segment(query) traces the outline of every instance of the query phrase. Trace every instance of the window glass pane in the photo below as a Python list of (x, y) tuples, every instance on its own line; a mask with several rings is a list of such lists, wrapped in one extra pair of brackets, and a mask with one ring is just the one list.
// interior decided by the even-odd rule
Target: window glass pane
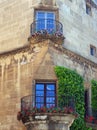
[(90, 8), (87, 4), (86, 7), (86, 13), (90, 15), (91, 13), (91, 6)]
[[(52, 21), (55, 20), (55, 14), (53, 12), (45, 12), (45, 11), (43, 12), (43, 11), (38, 11), (36, 12), (36, 20), (37, 22), (36, 22), (36, 31), (44, 30), (44, 29), (47, 29), (50, 30), (50, 29), (54, 29), (55, 28), (55, 21)], [(50, 21), (51, 18), (52, 20)], [(49, 21), (48, 21), (49, 20)]]
[(47, 84), (46, 90), (55, 90), (55, 85), (53, 84)]
[(47, 97), (46, 99), (46, 103), (55, 103), (55, 97)]
[(90, 52), (92, 56), (93, 54), (94, 56), (94, 52), (92, 47), (90, 51), (92, 52)]
[(36, 12), (36, 31), (39, 31), (45, 29), (45, 12), (43, 12), (39, 11), (41, 12)]
[(91, 55), (95, 55), (96, 53), (96, 48), (94, 47), (90, 47), (90, 53)]
[(36, 90), (44, 90), (44, 84), (36, 84)]
[(45, 105), (41, 103), (42, 104), (39, 103), (36, 103), (36, 107), (39, 108), (43, 107)]
[(47, 29), (54, 29), (55, 25), (55, 21), (51, 20), (47, 20)]
[(47, 15), (47, 19), (53, 19), (54, 21), (55, 18), (55, 14), (51, 12), (48, 12)]
[(55, 104), (46, 104), (47, 108), (55, 107)]
[(37, 20), (36, 23), (36, 31), (39, 31), (45, 29), (45, 20), (43, 19), (41, 20)]
[(36, 15), (36, 20), (43, 19), (45, 19), (45, 12), (37, 12)]
[(55, 96), (55, 91), (47, 91), (46, 96)]
[(44, 97), (36, 97), (36, 102), (39, 102), (44, 103)]
[(36, 96), (44, 96), (44, 91), (36, 91)]

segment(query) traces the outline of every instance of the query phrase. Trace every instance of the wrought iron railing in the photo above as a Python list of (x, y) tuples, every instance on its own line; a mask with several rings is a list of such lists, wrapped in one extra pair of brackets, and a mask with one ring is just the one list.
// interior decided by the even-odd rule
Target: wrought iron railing
[(38, 20), (34, 21), (31, 25), (31, 29), (30, 27), (31, 30), (30, 31), (32, 36), (33, 34), (38, 32), (39, 33), (45, 33), (45, 32), (49, 34), (52, 34), (57, 33), (62, 35), (63, 33), (63, 25), (59, 22), (55, 20), (51, 19), (40, 19), (42, 20)]
[[(59, 116), (63, 115), (61, 116), (68, 114), (72, 114), (75, 118), (78, 117), (78, 113), (75, 110), (75, 102), (74, 97), (70, 96), (61, 96), (61, 100), (59, 96), (60, 101), (59, 99), (59, 105), (55, 106), (50, 106), (50, 108), (45, 107), (47, 106), (43, 106), (39, 108), (38, 109), (35, 105), (35, 96), (29, 95), (30, 96), (26, 96), (21, 99), (21, 110), (19, 113), (18, 111), (17, 118), (20, 122), (21, 119), (23, 123), (26, 123), (30, 121), (31, 123), (31, 120), (37, 120), (36, 117), (42, 116), (46, 115), (46, 120), (49, 119), (49, 116), (53, 116), (57, 115)], [(38, 118), (38, 120), (41, 120), (41, 118)]]
[[(64, 107), (68, 108), (72, 108), (73, 111), (75, 111), (75, 100), (73, 96), (62, 96), (60, 97), (64, 100), (61, 101), (61, 100), (58, 101), (57, 106), (54, 107), (58, 108), (64, 108)], [(21, 99), (21, 111), (24, 111), (25, 109), (28, 110), (33, 110), (31, 109), (36, 107), (35, 102), (35, 95), (28, 95), (30, 96), (26, 96)]]

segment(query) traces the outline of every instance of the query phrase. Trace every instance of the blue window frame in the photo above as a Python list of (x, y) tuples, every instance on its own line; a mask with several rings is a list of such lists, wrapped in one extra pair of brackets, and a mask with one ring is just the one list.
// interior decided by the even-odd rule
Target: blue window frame
[(92, 46), (90, 46), (90, 54), (93, 56), (95, 56), (96, 52), (96, 47)]
[(49, 107), (54, 106), (55, 108), (56, 104), (56, 87), (55, 83), (36, 83), (35, 92), (35, 106), (38, 108), (42, 108), (40, 107), (46, 106), (47, 108), (51, 108)]
[(48, 32), (52, 30), (55, 30), (55, 13), (53, 12), (37, 11), (36, 12), (36, 31), (47, 30)]

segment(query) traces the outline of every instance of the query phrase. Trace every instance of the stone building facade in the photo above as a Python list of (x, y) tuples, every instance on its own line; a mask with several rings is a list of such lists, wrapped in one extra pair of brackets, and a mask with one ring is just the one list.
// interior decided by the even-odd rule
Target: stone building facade
[[(57, 85), (57, 78), (54, 72), (54, 66), (58, 65), (66, 67), (77, 71), (85, 80), (85, 89), (89, 88), (89, 94), (88, 105), (91, 106), (91, 87), (90, 83), (91, 79), (97, 80), (97, 43), (96, 45), (97, 39), (97, 6), (95, 0), (52, 0), (6, 0), (2, 1), (2, 0), (0, 2), (0, 91), (1, 102), (0, 105), (0, 130), (23, 130), (30, 129), (25, 127), (23, 123), (18, 122), (17, 118), (17, 114), (21, 107), (21, 98), (28, 95), (32, 95), (34, 91), (34, 86), (37, 81), (44, 81), (52, 83), (56, 82)], [(55, 32), (59, 31), (63, 34), (60, 36), (56, 35), (55, 38), (53, 35), (46, 37), (40, 37), (35, 34), (33, 36), (33, 31), (35, 31), (36, 24), (38, 27), (38, 22), (35, 22), (42, 17), (46, 19), (53, 19), (57, 25), (58, 30)], [(63, 127), (59, 129), (61, 130), (65, 129), (68, 130), (74, 120), (74, 116), (73, 118), (72, 114), (70, 118), (65, 114), (66, 120), (59, 123)], [(47, 125), (44, 126), (45, 130), (51, 130), (50, 128), (46, 127)], [(57, 130), (57, 128), (53, 126), (53, 130)], [(54, 28), (53, 24), (50, 29)], [(38, 14), (42, 12), (42, 16)], [(34, 127), (35, 130), (40, 129)], [(49, 17), (48, 11), (51, 15)], [(46, 29), (46, 27), (43, 28)]]

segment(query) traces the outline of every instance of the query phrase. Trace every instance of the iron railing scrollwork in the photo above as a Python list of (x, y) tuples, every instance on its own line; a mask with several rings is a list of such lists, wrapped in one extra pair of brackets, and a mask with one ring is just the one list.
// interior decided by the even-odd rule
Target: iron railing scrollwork
[(37, 32), (40, 33), (38, 32), (43, 33), (44, 33), (45, 30), (48, 34), (51, 34), (56, 33), (63, 34), (63, 25), (58, 21), (51, 19), (40, 19), (42, 20), (37, 20), (32, 23), (30, 29), (30, 31), (31, 35), (32, 35)]
[[(32, 110), (32, 108), (36, 107), (35, 104), (35, 95), (28, 95), (30, 96), (26, 96), (21, 99), (21, 111), (24, 111), (25, 109), (30, 110)], [(60, 108), (64, 107), (62, 108), (67, 107), (68, 107), (73, 109), (75, 112), (75, 98), (72, 96), (61, 96), (63, 100), (62, 102), (58, 100), (58, 105), (55, 107), (62, 107)]]

